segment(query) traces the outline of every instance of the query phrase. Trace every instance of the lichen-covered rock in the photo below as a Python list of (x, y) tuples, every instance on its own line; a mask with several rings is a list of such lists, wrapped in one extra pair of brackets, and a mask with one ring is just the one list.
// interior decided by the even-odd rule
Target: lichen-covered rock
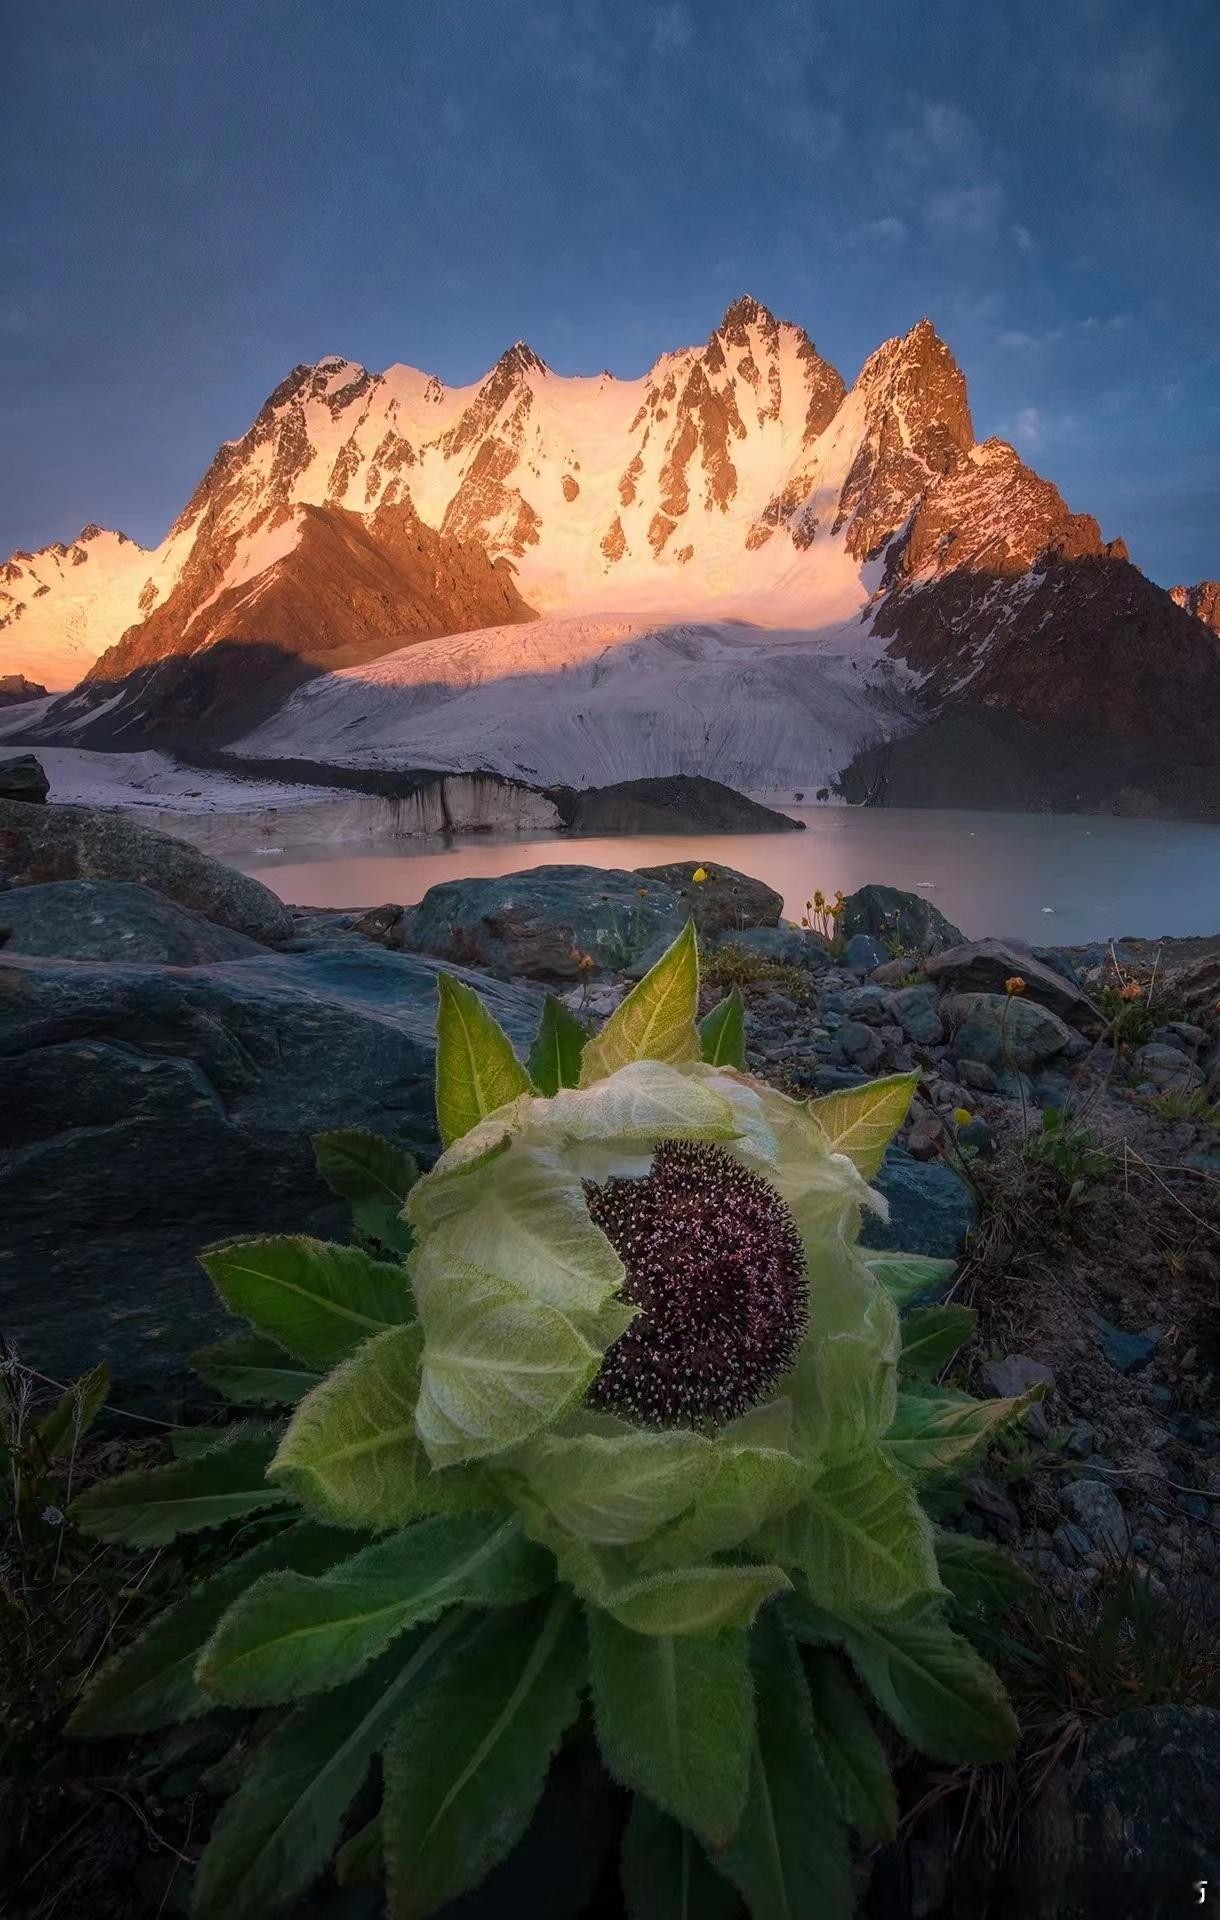
[(939, 1010), (952, 1029), (952, 1045), (960, 1059), (979, 1062), (994, 1069), (1026, 1071), (1051, 1058), (1083, 1049), (1085, 1042), (1050, 1009), (1021, 996), (985, 993), (946, 995)]
[(1132, 1076), (1138, 1082), (1151, 1084), (1159, 1092), (1189, 1092), (1203, 1086), (1205, 1078), (1203, 1069), (1178, 1047), (1153, 1042), (1137, 1049), (1132, 1058)]
[(888, 1148), (879, 1174), (873, 1183), (889, 1201), (890, 1217), (886, 1224), (870, 1218), (862, 1236), (871, 1247), (900, 1250), (943, 1258), (954, 1258), (977, 1218), (977, 1204), (969, 1186), (943, 1161), (920, 1163), (899, 1146)]
[(891, 997), (892, 1008), (898, 1023), (909, 1038), (919, 1045), (930, 1046), (939, 1045), (945, 1038), (944, 1026), (937, 1008), (937, 995), (934, 988), (925, 986), (912, 986), (895, 992)]
[(290, 911), (262, 884), (181, 841), (147, 829), (118, 812), (72, 805), (32, 806), (0, 799), (0, 874), (14, 887), (77, 879), (136, 882), (213, 921), (256, 940), (273, 944), (290, 938), (293, 929)]
[(149, 888), (132, 882), (72, 880), (7, 889), (0, 897), (0, 943), (6, 958), (16, 954), (126, 963), (155, 962), (183, 968), (241, 959), (267, 951), (258, 941), (175, 903)]
[(402, 919), (401, 936), (404, 948), (452, 963), (485, 969), (499, 976), (566, 982), (580, 976), (580, 954), (590, 954), (598, 968), (624, 972), (660, 940), (672, 941), (688, 917), (673, 890), (633, 872), (576, 865), (540, 867), (501, 877), (456, 880), (435, 885)]
[(907, 953), (931, 954), (962, 943), (967, 937), (921, 894), (870, 883), (846, 897), (841, 929), (845, 936), (860, 933), (870, 934), (882, 941), (897, 939)]
[(1049, 1008), (1068, 1023), (1089, 1031), (1100, 1027), (1104, 1018), (1087, 994), (1059, 971), (1041, 962), (1030, 948), (991, 938), (968, 942), (930, 956), (924, 968), (931, 980), (944, 991), (1003, 993), (1007, 979), (1018, 976), (1025, 982), (1023, 998)]
[[(778, 927), (783, 907), (783, 896), (761, 881), (730, 868), (694, 860), (636, 869), (641, 878), (673, 890), (702, 935), (731, 934), (749, 927)], [(698, 872), (706, 877), (696, 882), (693, 875)]]
[(823, 972), (830, 967), (831, 961), (827, 948), (817, 937), (799, 929), (782, 925), (774, 927), (755, 927), (723, 933), (718, 943), (720, 947), (738, 947), (786, 965), (793, 965), (810, 972)]

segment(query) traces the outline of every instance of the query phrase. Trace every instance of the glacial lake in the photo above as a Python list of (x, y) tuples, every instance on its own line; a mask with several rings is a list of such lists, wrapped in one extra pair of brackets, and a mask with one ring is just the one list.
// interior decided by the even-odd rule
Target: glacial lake
[(1012, 934), (1047, 945), (1067, 945), (1113, 937), (1220, 933), (1220, 826), (1085, 816), (961, 811), (792, 807), (785, 810), (806, 823), (805, 833), (596, 837), (480, 835), (277, 849), (229, 856), (287, 902), (301, 906), (344, 907), (415, 903), (435, 883), (461, 877), (501, 875), (541, 865), (574, 864), (632, 869), (677, 861), (729, 866), (762, 879), (784, 894), (786, 916), (798, 920), (813, 890), (850, 892), (867, 883), (882, 883), (922, 893), (969, 935)]

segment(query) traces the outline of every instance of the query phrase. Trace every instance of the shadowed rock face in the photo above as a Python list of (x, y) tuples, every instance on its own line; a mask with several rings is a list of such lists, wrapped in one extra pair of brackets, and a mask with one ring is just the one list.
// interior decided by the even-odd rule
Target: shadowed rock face
[(538, 868), (498, 878), (457, 880), (436, 885), (402, 919), (402, 942), (406, 949), (463, 965), (488, 968), (498, 976), (569, 982), (581, 978), (580, 954), (589, 954), (600, 968), (627, 968), (656, 945), (669, 945), (687, 920), (676, 894), (668, 887), (629, 871), (568, 865)]
[[(316, 1173), (310, 1136), (332, 1126), (366, 1126), (429, 1158), (436, 1150), (433, 1093), (437, 968), (425, 959), (394, 954), (355, 938), (290, 956), (274, 954), (195, 968), (0, 957), (0, 1075), (6, 1092), (0, 1113), (0, 1320), (25, 1362), (61, 1379), (78, 1374), (82, 1351), (110, 1363), (119, 1404), (171, 1406), (187, 1391), (186, 1356), (224, 1328), (225, 1317), (195, 1256), (203, 1246), (227, 1239), (288, 1231), (346, 1238), (346, 1218)], [(523, 1051), (536, 1031), (542, 997), (480, 978), (477, 990)]]
[(93, 880), (138, 883), (217, 924), (260, 942), (284, 941), (293, 933), (290, 912), (266, 887), (179, 840), (147, 829), (117, 813), (63, 805), (32, 807), (22, 802), (0, 800), (0, 874), (13, 889), (62, 881)]
[(1176, 586), (1170, 589), (1170, 596), (1174, 602), (1201, 622), (1220, 639), (1220, 580), (1205, 580), (1193, 586)]
[(149, 887), (132, 882), (101, 880), (66, 880), (40, 885), (11, 887), (0, 895), (0, 943), (7, 959), (17, 955), (136, 964), (149, 961), (184, 967), (251, 957), (265, 951), (256, 940), (171, 901)]

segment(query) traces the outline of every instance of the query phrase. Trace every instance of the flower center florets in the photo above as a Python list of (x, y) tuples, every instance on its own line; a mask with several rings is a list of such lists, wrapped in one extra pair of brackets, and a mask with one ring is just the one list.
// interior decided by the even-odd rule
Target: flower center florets
[(590, 1217), (611, 1242), (627, 1269), (622, 1296), (642, 1309), (628, 1330), (610, 1347), (588, 1397), (591, 1405), (644, 1423), (666, 1427), (726, 1422), (759, 1402), (792, 1365), (806, 1329), (808, 1309), (804, 1251), (793, 1217), (775, 1189), (716, 1146), (669, 1140), (658, 1147), (648, 1176), (585, 1184)]

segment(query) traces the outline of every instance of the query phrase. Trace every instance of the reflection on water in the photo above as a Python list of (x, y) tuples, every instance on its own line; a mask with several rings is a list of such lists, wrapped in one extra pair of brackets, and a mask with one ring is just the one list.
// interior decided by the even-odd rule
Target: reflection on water
[(765, 880), (784, 895), (786, 915), (798, 919), (813, 888), (849, 892), (873, 881), (922, 892), (968, 934), (1009, 933), (1047, 944), (1067, 944), (1125, 934), (1213, 933), (1220, 930), (1220, 827), (1091, 817), (934, 810), (791, 808), (808, 829), (802, 834), (677, 836), (454, 838), (347, 847), (290, 847), (264, 855), (243, 854), (235, 861), (291, 904), (319, 906), (367, 906), (389, 901), (411, 905), (440, 880), (501, 875), (537, 865), (577, 864), (628, 869), (677, 861), (730, 866)]

